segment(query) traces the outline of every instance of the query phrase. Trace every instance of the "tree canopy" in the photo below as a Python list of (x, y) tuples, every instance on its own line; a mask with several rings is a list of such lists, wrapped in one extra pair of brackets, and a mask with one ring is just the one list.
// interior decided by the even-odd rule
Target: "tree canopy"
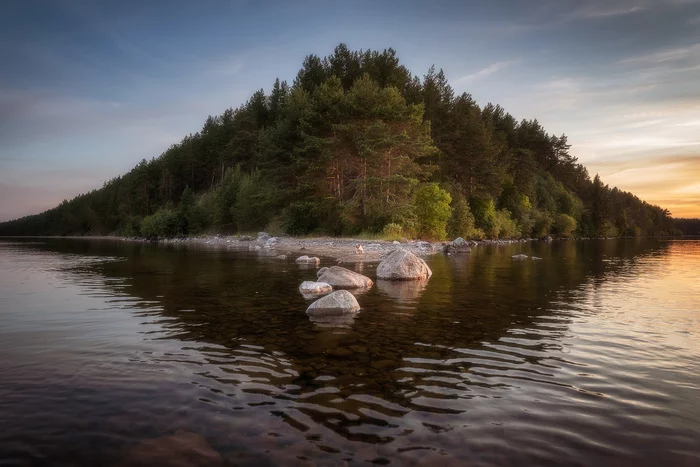
[(195, 234), (201, 232), (231, 232), (270, 228), (295, 234), (322, 233), (334, 235), (387, 232), (425, 238), (443, 238), (448, 235), (478, 238), (556, 235), (577, 237), (667, 235), (677, 232), (668, 211), (645, 202), (630, 193), (605, 185), (597, 174), (593, 179), (571, 154), (566, 135), (549, 135), (537, 120), (518, 121), (498, 105), (479, 106), (469, 94), (455, 95), (443, 72), (432, 67), (421, 79), (401, 65), (394, 49), (353, 51), (341, 43), (329, 57), (307, 56), (292, 85), (276, 79), (268, 95), (261, 88), (243, 105), (208, 118), (199, 132), (187, 136), (150, 161), (143, 160), (129, 172), (105, 183), (103, 187), (79, 196), (45, 212), (0, 224), (0, 235), (62, 235), (101, 234), (136, 235), (152, 237)]

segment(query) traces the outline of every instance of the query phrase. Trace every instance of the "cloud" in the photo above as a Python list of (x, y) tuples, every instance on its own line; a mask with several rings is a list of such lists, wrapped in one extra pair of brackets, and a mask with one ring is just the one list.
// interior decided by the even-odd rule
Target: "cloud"
[(452, 81), (452, 86), (458, 86), (473, 82), (489, 76), (513, 65), (517, 63), (516, 59), (511, 61), (505, 61), (493, 63), (478, 71), (467, 75), (462, 76)]
[(690, 61), (697, 65), (697, 59), (700, 58), (700, 44), (693, 44), (679, 47), (661, 50), (639, 56), (623, 59), (618, 63), (626, 65), (649, 65), (668, 64), (668, 62), (675, 62)]
[(622, 7), (610, 6), (609, 3), (602, 4), (598, 4), (594, 2), (590, 2), (574, 10), (568, 15), (568, 19), (574, 20), (579, 19), (592, 19), (609, 18), (634, 14), (644, 11), (646, 8), (638, 5), (626, 7)]
[(663, 156), (655, 155), (644, 157), (635, 156), (620, 160), (609, 159), (589, 164), (589, 172), (594, 173), (599, 173), (605, 183), (631, 192), (650, 203), (662, 206), (670, 210), (675, 217), (696, 217), (700, 216), (700, 163), (700, 151), (686, 155), (671, 155)]

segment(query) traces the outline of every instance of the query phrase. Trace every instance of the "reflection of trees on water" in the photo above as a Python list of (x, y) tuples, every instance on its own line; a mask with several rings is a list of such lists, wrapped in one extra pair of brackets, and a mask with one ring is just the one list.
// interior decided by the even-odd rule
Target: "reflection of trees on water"
[[(317, 423), (350, 440), (383, 443), (396, 438), (400, 418), (409, 411), (426, 415), (427, 429), (440, 430), (439, 426), (430, 429), (429, 414), (455, 414), (467, 410), (473, 397), (492, 397), (495, 391), (506, 390), (513, 381), (540, 381), (557, 385), (545, 360), (552, 360), (552, 350), (559, 349), (570, 317), (561, 311), (561, 304), (578, 300), (585, 285), (597, 286), (616, 275), (633, 273), (640, 256), (665, 254), (667, 244), (644, 241), (592, 241), (543, 243), (475, 248), (470, 255), (436, 256), (429, 261), (434, 274), (429, 283), (388, 283), (381, 281), (359, 298), (363, 311), (353, 320), (316, 326), (304, 312), (309, 303), (296, 290), (302, 280), (314, 280), (316, 269), (302, 270), (291, 260), (259, 260), (255, 253), (228, 254), (220, 251), (174, 251), (149, 245), (78, 242), (56, 245), (56, 249), (96, 255), (122, 253), (130, 260), (92, 266), (101, 276), (125, 278), (128, 294), (162, 304), (162, 315), (173, 320), (159, 337), (217, 345), (216, 353), (202, 352), (213, 387), (237, 386), (247, 404), (270, 405), (269, 411), (303, 433)], [(513, 261), (510, 255), (520, 253), (542, 257), (541, 261)], [(372, 278), (374, 269), (365, 270)]]

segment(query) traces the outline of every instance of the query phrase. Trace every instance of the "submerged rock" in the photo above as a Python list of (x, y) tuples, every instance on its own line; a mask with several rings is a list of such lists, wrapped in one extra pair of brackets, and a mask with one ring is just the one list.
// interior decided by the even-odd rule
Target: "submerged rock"
[(310, 305), (307, 310), (308, 315), (316, 317), (321, 316), (328, 316), (341, 315), (349, 313), (355, 313), (361, 309), (356, 299), (351, 293), (346, 290), (339, 290), (319, 299)]
[(299, 289), (302, 294), (326, 294), (332, 292), (332, 286), (327, 283), (323, 282), (303, 281), (299, 288)]
[(444, 247), (444, 252), (448, 254), (470, 253), (471, 249), (469, 242), (468, 242), (461, 237), (459, 237)]
[(320, 258), (316, 257), (310, 257), (306, 255), (305, 255), (298, 257), (296, 260), (297, 263), (306, 264), (319, 264), (320, 262)]
[(512, 256), (512, 259), (528, 259), (528, 256), (524, 254), (517, 254)]
[(373, 282), (370, 278), (339, 266), (332, 266), (318, 277), (319, 282), (324, 282), (329, 284), (333, 287), (342, 289), (365, 288), (373, 286)]
[(390, 253), (377, 267), (377, 278), (387, 280), (425, 280), (431, 277), (432, 272), (425, 262), (414, 254), (406, 250), (399, 248)]
[(540, 257), (533, 256), (532, 255), (531, 260), (542, 260), (542, 258)]
[(175, 434), (145, 441), (132, 448), (118, 467), (140, 467), (152, 466), (175, 467), (223, 466), (224, 462), (220, 454), (211, 447), (205, 438), (197, 434), (179, 430)]

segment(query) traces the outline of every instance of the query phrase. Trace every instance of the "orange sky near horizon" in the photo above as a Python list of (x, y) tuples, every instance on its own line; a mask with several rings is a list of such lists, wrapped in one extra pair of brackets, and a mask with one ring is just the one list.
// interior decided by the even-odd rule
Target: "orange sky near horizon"
[(641, 199), (651, 204), (657, 205), (669, 210), (674, 218), (700, 218), (700, 150), (697, 155), (675, 156), (663, 156), (630, 160), (610, 160), (606, 162), (602, 161), (586, 164), (591, 175), (599, 173), (604, 183), (631, 192)]

